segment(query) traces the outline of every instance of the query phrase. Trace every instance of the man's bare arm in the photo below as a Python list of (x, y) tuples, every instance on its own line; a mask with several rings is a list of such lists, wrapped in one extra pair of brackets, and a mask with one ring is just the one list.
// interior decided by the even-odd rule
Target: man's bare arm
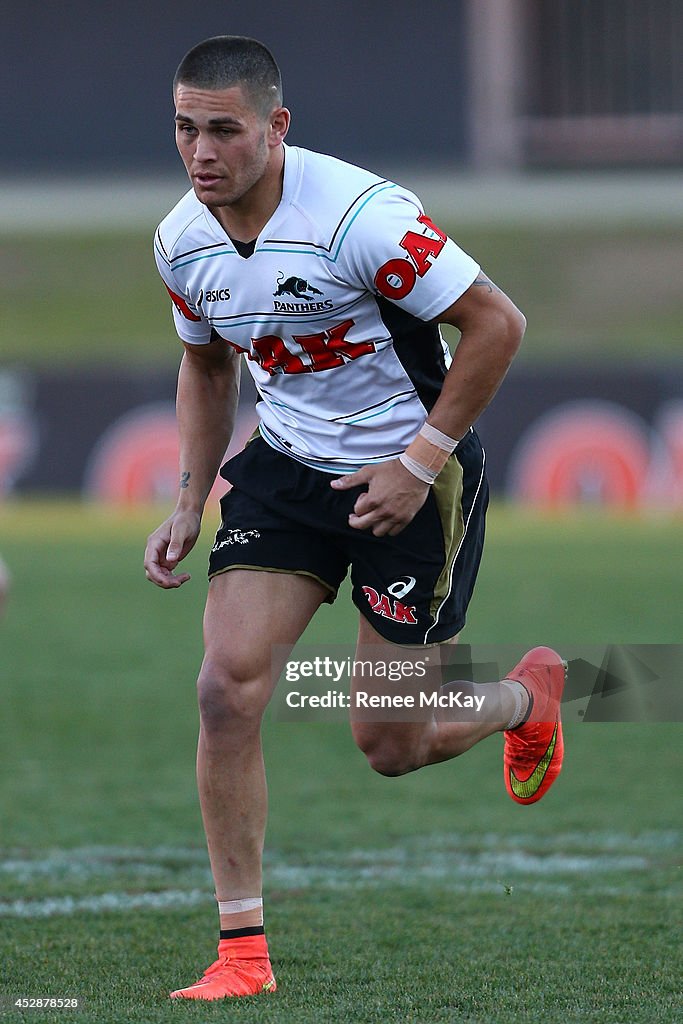
[[(438, 399), (428, 416), (428, 422), (449, 437), (460, 439), (490, 402), (501, 383), (521, 342), (526, 324), (525, 318), (509, 298), (482, 273), (460, 298), (435, 320), (451, 324), (460, 330), (461, 336)], [(332, 481), (332, 487), (341, 490), (364, 485), (368, 488), (357, 499), (348, 523), (357, 529), (371, 529), (374, 535), (396, 535), (412, 520), (426, 500), (429, 485), (418, 479), (396, 459), (379, 465), (365, 467), (357, 472)]]
[(438, 322), (451, 324), (460, 330), (461, 336), (439, 397), (428, 417), (428, 422), (451, 437), (461, 438), (488, 405), (502, 382), (523, 338), (526, 322), (523, 315), (506, 295), (481, 272), (469, 289), (438, 318)]
[(204, 506), (232, 435), (238, 401), (240, 364), (238, 355), (225, 341), (216, 335), (208, 344), (200, 346), (186, 345), (179, 372), (176, 407), (180, 442), (180, 473), (178, 498), (175, 510), (148, 538), (144, 564), (148, 580), (165, 589), (179, 587), (190, 578), (188, 574), (174, 575), (174, 570), (195, 544), (199, 534)]

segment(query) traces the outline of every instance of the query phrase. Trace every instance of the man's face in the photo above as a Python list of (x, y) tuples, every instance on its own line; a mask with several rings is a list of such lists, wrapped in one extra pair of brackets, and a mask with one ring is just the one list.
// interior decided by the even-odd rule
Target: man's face
[(264, 175), (274, 142), (271, 120), (256, 110), (246, 91), (239, 85), (220, 90), (200, 89), (180, 82), (175, 91), (176, 115), (176, 143), (198, 199), (209, 207), (229, 206), (238, 202)]

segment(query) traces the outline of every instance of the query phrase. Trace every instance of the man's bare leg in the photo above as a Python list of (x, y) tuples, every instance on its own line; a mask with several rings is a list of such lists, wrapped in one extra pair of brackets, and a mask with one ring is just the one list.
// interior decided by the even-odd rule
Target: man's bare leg
[[(427, 765), (450, 759), (466, 751), (486, 737), (507, 727), (516, 710), (516, 700), (513, 688), (500, 682), (476, 684), (477, 697), (484, 698), (482, 713), (466, 712), (456, 721), (453, 712), (424, 710), (420, 716), (418, 709), (410, 721), (389, 720), (379, 712), (370, 714), (356, 709), (356, 700), (352, 700), (351, 724), (355, 742), (365, 754), (374, 770), (386, 775), (400, 775)], [(440, 659), (443, 647), (409, 648), (391, 643), (380, 636), (365, 618), (360, 617), (356, 661), (421, 662), (428, 656), (432, 679), (440, 679)], [(365, 677), (355, 677), (352, 684), (352, 693), (372, 690), (372, 683)], [(380, 677), (374, 689), (377, 694), (391, 692), (393, 685)], [(416, 698), (422, 686), (418, 677), (414, 690)], [(434, 686), (427, 678), (425, 686)]]
[(262, 858), (267, 812), (267, 789), (260, 734), (263, 715), (283, 666), (272, 658), (273, 644), (282, 647), (281, 664), (328, 592), (319, 582), (301, 575), (234, 569), (215, 577), (210, 584), (204, 620), (205, 655), (198, 681), (200, 728), (197, 761), (198, 789), (220, 917), (218, 959), (197, 982), (171, 993), (171, 998), (211, 1000), (276, 991), (263, 924), (262, 887)]
[[(292, 647), (327, 594), (324, 587), (308, 576), (234, 569), (211, 580), (204, 619), (205, 655), (198, 682), (200, 729), (197, 762), (197, 775), (200, 801), (217, 899), (225, 901), (260, 895), (262, 882), (262, 855), (267, 813), (267, 792), (261, 742), (261, 720), (277, 681), (279, 669), (272, 665), (272, 645)], [(250, 911), (230, 922), (232, 927), (248, 926), (251, 922)]]

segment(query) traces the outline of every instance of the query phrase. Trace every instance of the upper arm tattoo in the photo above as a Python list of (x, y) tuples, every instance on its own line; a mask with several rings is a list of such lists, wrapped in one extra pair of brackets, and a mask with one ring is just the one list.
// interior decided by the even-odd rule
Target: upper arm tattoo
[(473, 283), (473, 286), (477, 286), (486, 287), (490, 293), (501, 290), (481, 271)]

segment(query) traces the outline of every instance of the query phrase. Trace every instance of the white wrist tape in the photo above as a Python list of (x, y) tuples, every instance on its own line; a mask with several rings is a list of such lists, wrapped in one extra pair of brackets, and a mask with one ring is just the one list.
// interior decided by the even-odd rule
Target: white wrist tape
[(403, 452), (399, 456), (399, 460), (404, 467), (413, 475), (421, 481), (430, 485), (436, 480), (437, 472), (426, 467)]
[(427, 422), (425, 422), (419, 432), (419, 434), (431, 443), (443, 450), (452, 453), (461, 439), (455, 439), (445, 434)]
[(415, 477), (428, 484), (433, 484), (438, 474), (447, 462), (449, 457), (455, 449), (459, 441), (447, 435), (425, 422), (417, 435), (405, 451), (399, 456), (399, 460)]
[(244, 898), (230, 901), (222, 901), (218, 900), (218, 908), (219, 914), (231, 914), (263, 908), (263, 902), (262, 898)]

